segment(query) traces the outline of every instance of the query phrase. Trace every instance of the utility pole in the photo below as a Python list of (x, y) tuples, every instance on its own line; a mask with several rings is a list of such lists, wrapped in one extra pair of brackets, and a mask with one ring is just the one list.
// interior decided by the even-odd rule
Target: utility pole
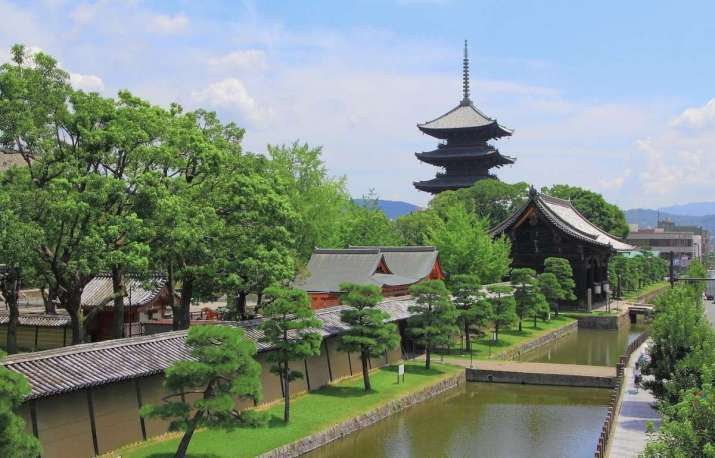
[(669, 268), (670, 273), (669, 277), (671, 286), (672, 289), (674, 286), (675, 281), (674, 274), (674, 252), (670, 250), (670, 254), (669, 259), (670, 259)]

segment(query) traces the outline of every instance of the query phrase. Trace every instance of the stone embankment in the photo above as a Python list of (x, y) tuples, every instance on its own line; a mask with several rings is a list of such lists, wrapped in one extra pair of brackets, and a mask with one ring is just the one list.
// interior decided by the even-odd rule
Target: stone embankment
[(614, 388), (616, 381), (616, 369), (611, 367), (565, 364), (535, 363), (507, 362), (480, 361), (475, 363), (473, 368), (466, 368), (466, 377), (468, 382), (484, 382), (543, 385), (604, 388)]
[(465, 373), (463, 372), (423, 389), (417, 392), (387, 403), (366, 413), (337, 424), (327, 429), (260, 455), (261, 458), (297, 457), (373, 424), (381, 420), (454, 388), (464, 384), (466, 380)]
[(560, 328), (556, 329), (524, 343), (515, 348), (509, 349), (495, 355), (492, 359), (503, 360), (516, 360), (520, 359), (521, 355), (558, 340), (563, 337), (577, 331), (578, 327), (578, 322), (575, 321)]

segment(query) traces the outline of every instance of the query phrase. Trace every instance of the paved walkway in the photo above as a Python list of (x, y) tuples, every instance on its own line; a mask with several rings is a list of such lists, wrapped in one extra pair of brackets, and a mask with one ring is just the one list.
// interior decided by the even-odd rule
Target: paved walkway
[(614, 458), (636, 457), (645, 447), (647, 441), (646, 430), (646, 423), (651, 420), (656, 428), (660, 425), (660, 419), (654, 407), (655, 399), (651, 393), (641, 388), (637, 390), (634, 384), (633, 368), (636, 361), (645, 351), (648, 340), (633, 353), (625, 371), (625, 377), (626, 385), (620, 410), (617, 416), (609, 447), (608, 456)]
[[(614, 367), (567, 364), (539, 363), (510, 361), (495, 361), (473, 360), (473, 368), (482, 370), (541, 374), (572, 375), (598, 377), (616, 377), (616, 370)], [(455, 358), (444, 357), (444, 362), (469, 368), (470, 364), (469, 359)], [(439, 362), (439, 357), (431, 359), (432, 361)]]

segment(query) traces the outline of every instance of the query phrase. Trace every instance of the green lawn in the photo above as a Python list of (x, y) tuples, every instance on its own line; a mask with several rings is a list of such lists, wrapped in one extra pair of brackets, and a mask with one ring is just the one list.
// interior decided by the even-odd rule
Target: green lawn
[[(472, 357), (475, 359), (488, 359), (491, 351), (491, 356), (493, 357), (502, 352), (518, 346), (529, 340), (540, 336), (548, 332), (567, 325), (575, 321), (573, 318), (566, 316), (562, 313), (557, 317), (553, 316), (549, 322), (537, 321), (537, 327), (533, 328), (533, 320), (523, 321), (522, 330), (520, 333), (517, 326), (512, 329), (504, 330), (500, 330), (498, 341), (490, 345), (491, 330), (487, 336), (472, 341)], [(449, 357), (470, 358), (469, 351), (452, 348)], [(439, 360), (439, 354), (433, 360)]]
[(625, 292), (623, 295), (625, 300), (634, 300), (644, 295), (652, 292), (664, 287), (668, 285), (668, 282), (662, 281), (664, 282), (659, 282), (651, 284), (637, 290)]
[[(428, 371), (419, 362), (406, 362), (405, 383), (397, 384), (397, 368), (393, 366), (381, 369), (371, 374), (372, 391), (367, 393), (363, 390), (361, 376), (340, 382), (299, 397), (291, 402), (291, 423), (287, 426), (282, 422), (283, 404), (279, 403), (268, 409), (271, 419), (267, 427), (254, 429), (240, 429), (230, 432), (202, 430), (195, 433), (190, 445), (188, 456), (196, 458), (233, 457), (251, 457), (325, 429), (335, 424), (371, 410), (389, 401), (402, 397), (464, 370), (455, 366), (436, 364)], [(116, 451), (110, 456), (163, 458), (173, 456), (179, 441), (179, 437), (161, 441), (150, 441)]]

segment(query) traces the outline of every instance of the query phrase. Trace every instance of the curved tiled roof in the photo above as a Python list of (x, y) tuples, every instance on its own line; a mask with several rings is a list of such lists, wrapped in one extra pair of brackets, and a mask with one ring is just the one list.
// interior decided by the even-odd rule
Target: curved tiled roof
[[(31, 393), (26, 399), (41, 398), (90, 387), (161, 373), (177, 361), (191, 359), (190, 350), (185, 344), (187, 330), (181, 330), (146, 336), (141, 336), (77, 345), (56, 349), (8, 356), (2, 363), (5, 367), (26, 377), (31, 387)], [(323, 325), (319, 332), (325, 337), (342, 333), (348, 328), (340, 319), (340, 313), (347, 306), (337, 306), (319, 310), (315, 313)], [(411, 298), (402, 297), (385, 301), (377, 306), (390, 315), (389, 322), (409, 318), (408, 307), (414, 303)], [(243, 328), (247, 337), (255, 342), (259, 351), (270, 350), (269, 345), (261, 341), (263, 334), (260, 330), (261, 319), (241, 322), (226, 322), (221, 324)]]
[[(145, 281), (127, 276), (125, 279), (125, 286), (127, 293), (125, 304), (127, 306), (140, 306), (148, 304), (158, 297), (166, 283), (166, 279), (160, 276), (155, 276), (150, 279)], [(81, 305), (89, 307), (98, 306), (105, 300), (113, 294), (113, 286), (111, 274), (98, 274), (84, 287), (81, 298)], [(110, 303), (105, 306), (110, 307), (114, 304)]]
[[(54, 315), (44, 314), (35, 314), (25, 313), (19, 315), (18, 319), (20, 325), (25, 326), (54, 327), (61, 327), (70, 326), (71, 320), (69, 316), (65, 314), (58, 314)], [(9, 323), (9, 314), (6, 312), (0, 312), (0, 326)]]
[(354, 248), (378, 248), (382, 254), (389, 269), (394, 274), (412, 279), (411, 283), (415, 283), (415, 279), (420, 280), (429, 276), (434, 266), (438, 259), (438, 252), (435, 246), (415, 246), (393, 247), (382, 246), (376, 247), (356, 247), (350, 246)]
[(618, 251), (625, 251), (634, 250), (633, 246), (606, 232), (589, 221), (567, 200), (557, 198), (540, 193), (532, 192), (529, 201), (504, 221), (489, 231), (494, 235), (502, 233), (516, 221), (530, 205), (534, 205), (539, 209), (541, 214), (553, 224), (569, 235), (577, 239), (600, 246), (609, 246)]
[(433, 120), (423, 123), (417, 125), (419, 129), (428, 134), (432, 134), (436, 131), (459, 129), (487, 129), (492, 130), (493, 137), (511, 136), (512, 130), (498, 124), (496, 120), (486, 116), (470, 102), (465, 104), (461, 104), (444, 114)]

